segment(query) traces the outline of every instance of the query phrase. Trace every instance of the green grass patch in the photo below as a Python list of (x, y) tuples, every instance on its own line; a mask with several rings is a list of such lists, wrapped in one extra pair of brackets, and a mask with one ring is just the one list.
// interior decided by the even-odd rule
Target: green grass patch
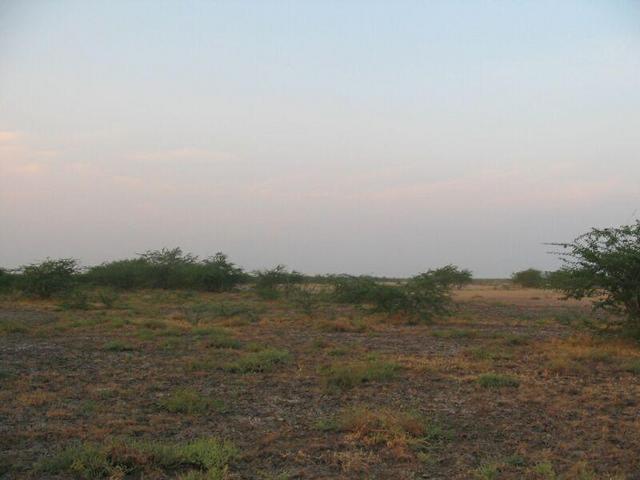
[(14, 320), (2, 320), (0, 323), (0, 334), (15, 334), (20, 333), (20, 334), (28, 332), (28, 327), (22, 323)]
[(174, 391), (158, 403), (162, 408), (172, 413), (197, 414), (202, 414), (214, 410), (220, 412), (224, 411), (225, 407), (223, 402), (219, 400), (210, 398), (202, 395), (196, 390), (189, 388), (182, 388)]
[(512, 376), (494, 373), (487, 373), (489, 374), (484, 374), (478, 377), (477, 381), (480, 386), (484, 388), (503, 388), (507, 387), (514, 388), (518, 387), (520, 383), (519, 380)]
[(496, 480), (499, 478), (500, 470), (500, 465), (496, 463), (492, 462), (490, 463), (486, 463), (475, 469), (474, 474), (474, 478), (478, 480)]
[(204, 438), (185, 443), (147, 442), (132, 440), (120, 440), (102, 444), (80, 443), (74, 444), (55, 455), (43, 459), (36, 464), (36, 470), (41, 473), (50, 474), (67, 474), (84, 479), (113, 478), (122, 478), (126, 476), (145, 477), (145, 472), (151, 478), (157, 478), (158, 470), (164, 470), (163, 478), (181, 471), (187, 474), (194, 471), (204, 474), (206, 479), (223, 479), (230, 463), (238, 457), (238, 451), (231, 443), (214, 438)]
[(205, 347), (218, 348), (239, 349), (242, 345), (240, 341), (232, 337), (231, 333), (227, 330), (217, 327), (199, 327), (192, 330), (192, 333), (197, 336), (205, 338)]
[(134, 351), (134, 346), (129, 343), (123, 341), (117, 340), (107, 342), (104, 346), (104, 350), (108, 351), (115, 352)]
[(255, 317), (257, 313), (252, 306), (242, 303), (234, 303), (223, 302), (219, 303), (198, 303), (187, 307), (183, 309), (186, 320), (191, 324), (195, 325), (222, 318), (228, 318), (245, 315), (251, 318)]
[(637, 359), (630, 361), (624, 367), (625, 371), (632, 373), (636, 375), (640, 375), (640, 359)]
[(339, 363), (335, 363), (329, 366), (321, 368), (320, 372), (324, 379), (325, 385), (330, 388), (341, 389), (349, 389), (368, 382), (383, 381), (392, 379), (396, 376), (401, 367), (397, 363), (373, 359), (368, 359), (363, 361), (358, 361)]
[(434, 330), (430, 332), (431, 336), (438, 338), (473, 338), (477, 337), (477, 332), (473, 330), (465, 329), (445, 329), (441, 330)]
[(286, 350), (272, 348), (268, 348), (263, 350), (246, 354), (242, 357), (227, 366), (227, 370), (236, 373), (260, 373), (272, 371), (276, 367), (288, 363), (291, 358), (290, 353)]
[(16, 374), (15, 371), (5, 368), (0, 368), (0, 380), (3, 381), (7, 381), (15, 377)]
[(387, 446), (391, 445), (407, 453), (411, 452), (415, 454), (424, 453), (432, 447), (448, 442), (452, 437), (451, 431), (447, 429), (439, 422), (429, 418), (418, 412), (411, 410), (407, 411), (397, 408), (383, 408), (364, 405), (347, 408), (335, 415), (318, 421), (315, 426), (318, 430), (329, 432), (344, 432), (349, 433), (349, 441), (369, 445)]

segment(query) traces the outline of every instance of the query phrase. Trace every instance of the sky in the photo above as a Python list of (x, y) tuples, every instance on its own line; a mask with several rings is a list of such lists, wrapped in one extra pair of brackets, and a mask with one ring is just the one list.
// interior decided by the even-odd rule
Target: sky
[(283, 264), (307, 273), (342, 273), (405, 276), (452, 263), (472, 270), (477, 277), (504, 277), (523, 268), (555, 269), (560, 264), (545, 242), (568, 241), (593, 227), (627, 224), (640, 218), (640, 3), (636, 1), (358, 1), (354, 0), (230, 1), (0, 1), (0, 266), (13, 267), (51, 257), (76, 257), (86, 266), (135, 255), (146, 250), (177, 246), (204, 257), (222, 251), (249, 270)]

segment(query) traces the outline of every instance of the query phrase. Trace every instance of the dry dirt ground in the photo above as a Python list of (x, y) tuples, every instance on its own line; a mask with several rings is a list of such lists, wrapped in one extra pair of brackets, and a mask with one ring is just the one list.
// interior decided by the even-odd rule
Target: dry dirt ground
[(220, 294), (156, 291), (122, 294), (109, 308), (97, 300), (84, 310), (62, 308), (54, 301), (29, 301), (14, 296), (0, 299), (0, 479), (82, 478), (287, 479), (640, 479), (640, 349), (636, 343), (591, 333), (584, 325), (595, 318), (587, 303), (560, 301), (553, 292), (510, 288), (502, 285), (475, 285), (456, 292), (455, 314), (428, 325), (407, 325), (404, 319), (368, 313), (360, 308), (329, 303), (301, 304), (285, 299), (265, 301), (250, 292)]

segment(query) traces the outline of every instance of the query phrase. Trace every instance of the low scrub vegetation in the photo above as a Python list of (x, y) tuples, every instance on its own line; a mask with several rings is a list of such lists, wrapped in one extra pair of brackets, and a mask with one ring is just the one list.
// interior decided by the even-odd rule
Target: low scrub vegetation
[(450, 265), (439, 269), (431, 270), (413, 277), (405, 282), (381, 283), (370, 277), (362, 277), (340, 276), (334, 278), (334, 297), (337, 302), (367, 305), (371, 306), (374, 311), (390, 314), (403, 314), (411, 321), (430, 321), (435, 317), (449, 314), (452, 301), (450, 292), (453, 287), (464, 285), (470, 281), (471, 275), (468, 270), (460, 270), (456, 267)]
[(300, 273), (293, 270), (289, 270), (283, 265), (278, 265), (271, 269), (254, 271), (254, 288), (257, 294), (262, 298), (268, 300), (272, 300), (276, 299), (282, 294), (288, 295), (295, 286), (303, 282), (304, 276)]
[[(112, 261), (82, 271), (74, 259), (49, 260), (23, 267), (13, 274), (2, 270), (1, 283), (9, 288), (18, 288), (31, 295), (46, 298), (56, 295), (61, 296), (60, 307), (67, 310), (81, 310), (99, 307), (112, 310), (119, 302), (118, 290), (151, 289), (186, 289), (187, 293), (195, 291), (221, 292), (228, 291), (243, 283), (252, 282), (254, 292), (262, 299), (275, 300), (283, 295), (310, 318), (321, 301), (355, 304), (389, 315), (403, 315), (411, 323), (430, 320), (437, 316), (450, 314), (452, 289), (468, 284), (471, 280), (471, 273), (452, 265), (428, 271), (404, 281), (381, 281), (372, 277), (333, 276), (327, 279), (334, 286), (332, 291), (315, 292), (303, 285), (305, 276), (280, 264), (272, 269), (255, 271), (251, 276), (228, 260), (226, 255), (219, 253), (203, 260), (178, 248), (147, 251), (136, 258)], [(210, 314), (232, 316), (237, 313), (214, 312), (208, 305), (203, 312), (195, 306), (185, 309), (189, 321), (196, 324), (202, 315)], [(93, 294), (86, 287), (98, 287), (97, 293)]]
[(568, 298), (592, 298), (594, 307), (624, 316), (627, 328), (640, 339), (640, 220), (634, 224), (622, 226), (616, 228), (594, 229), (569, 243), (559, 243), (553, 244), (562, 248), (561, 256), (566, 265), (560, 272), (556, 287), (563, 291)]
[(488, 373), (479, 376), (477, 381), (480, 386), (484, 388), (503, 388), (508, 387), (512, 388), (517, 387), (521, 384), (517, 378), (508, 375), (493, 373)]
[(417, 412), (386, 408), (374, 408), (369, 406), (361, 405), (351, 408), (347, 408), (334, 417), (319, 422), (317, 426), (320, 430), (343, 432), (349, 434), (349, 440), (354, 441), (368, 448), (383, 447), (386, 453), (398, 459), (406, 460), (412, 458), (418, 453), (450, 439), (450, 433), (442, 427), (440, 423), (433, 421)]
[(230, 462), (237, 458), (238, 451), (231, 443), (212, 438), (204, 438), (185, 443), (146, 442), (135, 440), (119, 440), (104, 444), (80, 443), (71, 446), (51, 457), (41, 460), (35, 468), (43, 474), (69, 474), (83, 479), (122, 478), (133, 476), (140, 478), (163, 476), (175, 471), (190, 475), (197, 474), (206, 479), (222, 480)]
[(324, 379), (325, 384), (328, 388), (341, 390), (353, 388), (364, 383), (394, 379), (401, 367), (397, 363), (380, 360), (376, 358), (370, 358), (364, 360), (337, 362), (321, 368), (320, 371)]
[(279, 365), (288, 363), (291, 359), (291, 355), (287, 350), (271, 348), (248, 353), (229, 365), (227, 369), (232, 372), (241, 373), (262, 373), (269, 372)]
[(174, 289), (178, 288), (202, 290), (216, 292), (227, 291), (248, 279), (243, 271), (228, 260), (227, 256), (222, 253), (218, 253), (212, 257), (201, 260), (190, 254), (184, 254), (180, 248), (147, 251), (136, 258), (110, 262), (90, 268), (85, 275), (85, 280), (89, 283), (96, 285), (125, 289), (146, 288)]
[(513, 273), (511, 278), (514, 283), (520, 286), (528, 288), (544, 288), (547, 284), (547, 274), (543, 271), (532, 268), (527, 269), (519, 271)]
[(118, 340), (114, 340), (107, 342), (104, 346), (104, 350), (114, 352), (119, 352), (130, 351), (134, 350), (134, 346), (127, 342)]
[(18, 269), (16, 278), (14, 284), (27, 294), (42, 298), (49, 298), (57, 294), (70, 291), (76, 283), (80, 270), (77, 260), (67, 258), (65, 259), (48, 259), (42, 262), (24, 266)]
[(198, 391), (191, 388), (182, 388), (174, 391), (158, 403), (164, 409), (173, 413), (196, 414), (203, 414), (213, 410), (220, 411), (224, 410), (224, 405), (220, 400), (212, 399), (199, 393)]
[(193, 329), (192, 333), (198, 336), (203, 337), (205, 346), (212, 348), (231, 349), (239, 349), (242, 345), (240, 341), (234, 338), (228, 330), (217, 327), (199, 327)]

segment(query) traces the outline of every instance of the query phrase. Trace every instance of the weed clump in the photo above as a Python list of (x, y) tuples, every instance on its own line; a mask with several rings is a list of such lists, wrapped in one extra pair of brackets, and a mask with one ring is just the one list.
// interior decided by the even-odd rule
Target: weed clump
[(201, 395), (198, 391), (190, 388), (183, 388), (174, 391), (158, 403), (162, 408), (172, 413), (197, 414), (202, 414), (212, 410), (222, 411), (225, 407), (221, 401), (212, 399)]
[(205, 338), (205, 345), (210, 348), (231, 349), (237, 349), (241, 347), (241, 342), (238, 340), (232, 337), (229, 331), (218, 327), (198, 327), (193, 330), (194, 334)]
[(477, 381), (480, 386), (484, 388), (494, 389), (499, 388), (514, 388), (518, 387), (520, 383), (519, 380), (512, 376), (494, 373), (482, 374), (484, 375), (479, 376)]
[(127, 439), (109, 442), (105, 444), (77, 443), (50, 457), (43, 459), (36, 464), (36, 471), (53, 475), (67, 473), (84, 479), (115, 478), (123, 478), (127, 476), (145, 477), (145, 474), (157, 475), (159, 470), (164, 470), (164, 474), (182, 471), (188, 474), (193, 471), (206, 475), (202, 478), (222, 480), (229, 467), (229, 464), (237, 458), (238, 452), (232, 443), (214, 438), (204, 438), (185, 443), (147, 442)]
[(384, 447), (387, 453), (399, 459), (410, 459), (420, 452), (434, 445), (448, 441), (452, 435), (439, 423), (429, 419), (417, 412), (385, 408), (374, 408), (366, 406), (357, 406), (344, 410), (334, 417), (322, 420), (317, 423), (316, 427), (324, 431), (333, 431), (347, 433), (350, 441), (355, 441), (367, 447)]
[(395, 377), (400, 369), (399, 365), (395, 363), (376, 359), (369, 359), (362, 361), (358, 361), (339, 363), (335, 363), (320, 369), (321, 374), (327, 387), (340, 390), (349, 389), (365, 383), (389, 380)]
[(249, 353), (227, 366), (227, 370), (237, 373), (263, 373), (272, 371), (276, 366), (285, 364), (289, 362), (291, 358), (290, 353), (286, 350), (270, 348), (258, 351)]
[(117, 340), (112, 341), (108, 342), (104, 345), (104, 350), (114, 352), (121, 352), (130, 351), (134, 350), (134, 346), (129, 343)]
[(60, 304), (60, 308), (64, 310), (88, 310), (90, 306), (89, 296), (86, 291), (78, 288), (75, 288), (65, 293), (62, 297), (62, 300)]

